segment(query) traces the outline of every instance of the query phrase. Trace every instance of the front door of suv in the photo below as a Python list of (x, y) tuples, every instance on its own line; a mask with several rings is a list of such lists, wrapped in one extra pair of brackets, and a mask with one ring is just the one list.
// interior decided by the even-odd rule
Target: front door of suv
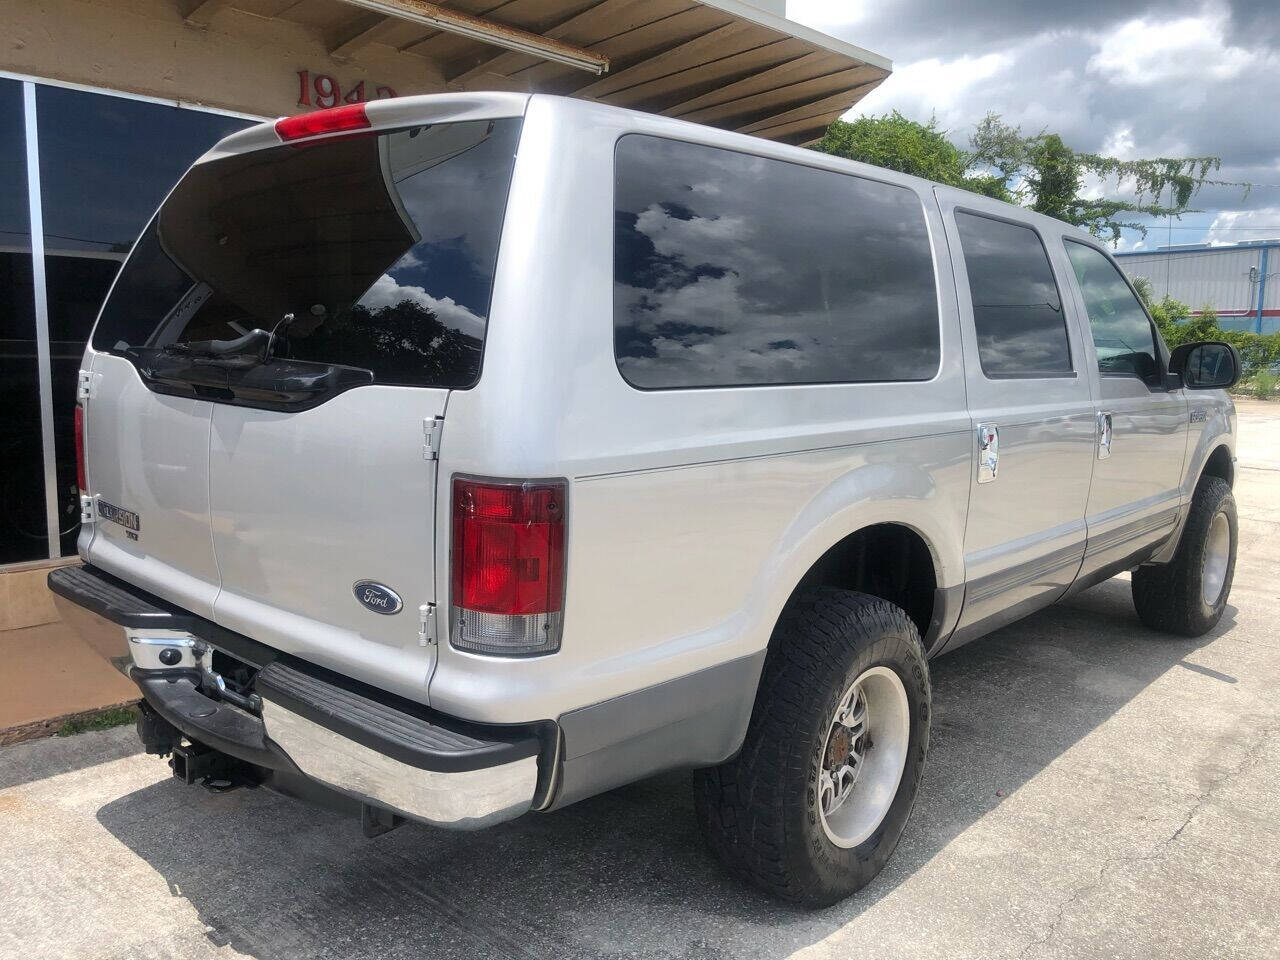
[(1090, 244), (1066, 239), (1065, 246), (1074, 274), (1082, 315), (1088, 318), (1094, 356), (1089, 374), (1097, 379), (1098, 442), (1087, 511), (1088, 545), (1080, 576), (1083, 582), (1104, 577), (1169, 534), (1178, 519), (1188, 426), (1188, 404), (1182, 389), (1169, 390), (1165, 382), (1165, 358), (1153, 324), (1125, 276), (1106, 254)]
[(1028, 223), (1007, 219), (1008, 206), (939, 187), (962, 320), (966, 384), (976, 455), (965, 538), (966, 592), (964, 607), (952, 647), (1059, 598), (1075, 577), (1086, 546), (1085, 511), (1093, 462), (1095, 427), (1093, 402), (1079, 330), (1067, 321), (1062, 296), (1042, 236)]

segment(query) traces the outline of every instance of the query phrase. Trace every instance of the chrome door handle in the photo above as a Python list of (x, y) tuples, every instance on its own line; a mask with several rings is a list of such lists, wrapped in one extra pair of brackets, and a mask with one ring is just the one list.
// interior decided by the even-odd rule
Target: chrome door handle
[(978, 455), (978, 465), (977, 482), (980, 484), (994, 481), (997, 476), (999, 456), (999, 441), (998, 426), (994, 424), (978, 424), (977, 429)]
[(1111, 447), (1113, 438), (1112, 413), (1099, 412), (1096, 417), (1097, 427), (1097, 460), (1107, 460), (1111, 455)]

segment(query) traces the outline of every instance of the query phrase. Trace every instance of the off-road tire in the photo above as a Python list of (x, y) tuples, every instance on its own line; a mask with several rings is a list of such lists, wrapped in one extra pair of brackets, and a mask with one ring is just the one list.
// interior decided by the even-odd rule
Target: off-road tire
[[(1236, 506), (1230, 485), (1220, 478), (1208, 476), (1201, 479), (1194, 494), (1179, 546), (1172, 560), (1168, 564), (1139, 566), (1132, 574), (1132, 596), (1140, 620), (1153, 630), (1193, 637), (1203, 635), (1218, 623), (1226, 606), (1233, 580), (1238, 538), (1238, 524)], [(1223, 586), (1215, 604), (1207, 604), (1202, 597), (1202, 582), (1209, 534), (1213, 519), (1220, 513), (1225, 514), (1230, 529), (1230, 550)]]
[[(808, 907), (828, 906), (855, 892), (876, 876), (894, 850), (909, 817), (923, 775), (929, 740), (931, 689), (925, 655), (916, 626), (902, 609), (881, 599), (854, 592), (825, 587), (807, 591), (790, 602), (773, 633), (744, 746), (733, 760), (701, 772), (696, 788), (697, 817), (712, 850), (731, 872), (781, 899)], [(910, 719), (906, 762), (897, 793), (873, 835), (856, 847), (844, 848), (832, 843), (823, 828), (817, 804), (817, 780), (832, 715), (842, 694), (867, 669), (882, 665), (894, 670), (906, 690)]]

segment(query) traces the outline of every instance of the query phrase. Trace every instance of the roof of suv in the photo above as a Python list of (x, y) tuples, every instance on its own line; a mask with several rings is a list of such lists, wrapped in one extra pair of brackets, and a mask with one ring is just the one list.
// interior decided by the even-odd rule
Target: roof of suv
[[(562, 96), (494, 91), (432, 94), (368, 101), (362, 105), (370, 130), (387, 129), (437, 122), (451, 122), (524, 116), (531, 101), (553, 101), (558, 109), (628, 116), (639, 132), (668, 135), (766, 156), (915, 186), (927, 190), (932, 188), (955, 189), (942, 184), (884, 168), (762, 138), (636, 110)], [(277, 133), (278, 120), (254, 125), (224, 138), (195, 162), (200, 163), (244, 152), (278, 146), (287, 141)], [(1007, 208), (1018, 219), (1071, 233), (1096, 244), (1096, 239), (1078, 227), (1019, 206), (974, 194), (976, 204), (989, 207), (994, 204)], [(350, 136), (351, 128), (340, 128), (331, 133), (317, 134), (307, 139), (318, 140)], [(352, 108), (338, 107), (299, 116), (313, 117)]]

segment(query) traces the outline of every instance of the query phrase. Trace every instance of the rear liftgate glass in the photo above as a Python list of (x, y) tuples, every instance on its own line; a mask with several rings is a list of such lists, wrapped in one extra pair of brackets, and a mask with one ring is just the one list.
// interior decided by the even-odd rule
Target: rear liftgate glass
[[(196, 165), (173, 192), (142, 235), (104, 309), (93, 337), (94, 348), (129, 358), (152, 391), (265, 409), (296, 410), (309, 408), (351, 388), (370, 383), (466, 389), (477, 381), (497, 248), (520, 125), (518, 118), (437, 124), (384, 133), (362, 132), (368, 121), (356, 110), (345, 135), (295, 142)], [(279, 122), (281, 138), (313, 136), (316, 114)]]

